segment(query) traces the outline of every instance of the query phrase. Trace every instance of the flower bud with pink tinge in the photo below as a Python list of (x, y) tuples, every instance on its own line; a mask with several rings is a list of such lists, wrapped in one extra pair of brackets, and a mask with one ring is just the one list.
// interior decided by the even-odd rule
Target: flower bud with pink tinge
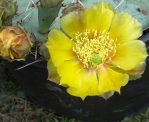
[(4, 28), (0, 33), (0, 55), (5, 59), (10, 61), (17, 60), (24, 60), (27, 55), (28, 55), (30, 51), (32, 46), (32, 42), (30, 38), (28, 36), (26, 32), (20, 27), (16, 27), (8, 26)]

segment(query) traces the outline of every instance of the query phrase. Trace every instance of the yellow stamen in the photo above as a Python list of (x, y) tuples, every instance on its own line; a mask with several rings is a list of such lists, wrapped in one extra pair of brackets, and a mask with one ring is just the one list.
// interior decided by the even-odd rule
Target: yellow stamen
[(80, 33), (76, 33), (76, 35), (74, 39), (75, 43), (75, 47), (74, 45), (73, 50), (76, 54), (79, 60), (83, 63), (85, 68), (93, 67), (97, 67), (100, 64), (106, 62), (104, 61), (109, 61), (114, 55), (116, 51), (116, 44), (115, 40), (111, 39), (108, 32), (105, 31), (99, 32), (95, 30), (87, 30), (87, 31)]

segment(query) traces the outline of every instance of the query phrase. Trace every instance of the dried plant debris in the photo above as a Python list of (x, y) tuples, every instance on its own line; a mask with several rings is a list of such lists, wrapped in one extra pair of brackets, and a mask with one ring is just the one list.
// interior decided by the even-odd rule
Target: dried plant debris
[(26, 98), (24, 94), (21, 90), (21, 88), (8, 79), (10, 77), (6, 74), (5, 69), (2, 63), (0, 63), (0, 122), (80, 122), (73, 119), (69, 119), (64, 117), (55, 115), (46, 111), (45, 111), (41, 108), (26, 100)]

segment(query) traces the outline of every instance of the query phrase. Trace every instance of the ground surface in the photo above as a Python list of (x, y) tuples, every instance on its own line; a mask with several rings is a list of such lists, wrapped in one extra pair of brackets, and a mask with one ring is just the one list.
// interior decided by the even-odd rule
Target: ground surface
[[(63, 117), (54, 115), (53, 113), (48, 113), (42, 110), (42, 109), (26, 100), (25, 96), (23, 92), (20, 87), (13, 83), (10, 79), (8, 75), (4, 70), (5, 69), (1, 63), (0, 66), (0, 122), (79, 122), (74, 119), (70, 119)], [(135, 115), (133, 115), (129, 117), (123, 118), (125, 119), (121, 122), (149, 122), (149, 108), (146, 108), (145, 110)]]

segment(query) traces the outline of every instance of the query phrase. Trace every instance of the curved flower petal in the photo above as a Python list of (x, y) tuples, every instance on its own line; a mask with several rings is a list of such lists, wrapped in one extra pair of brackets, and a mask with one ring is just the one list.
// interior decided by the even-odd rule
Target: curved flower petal
[(134, 40), (141, 36), (142, 34), (142, 27), (140, 23), (135, 19), (131, 16), (126, 13), (118, 13), (117, 15), (116, 13), (114, 18), (110, 29), (111, 37), (117, 40), (119, 44), (120, 43), (125, 41), (129, 41)]
[(110, 4), (106, 3), (102, 3), (98, 5), (95, 5), (92, 7), (81, 12), (72, 12), (67, 15), (63, 17), (62, 16), (61, 22), (62, 28), (69, 36), (73, 37), (77, 32), (81, 32), (88, 29), (93, 29), (108, 30), (110, 28), (112, 20), (114, 16), (114, 9)]
[(115, 91), (119, 92), (120, 94), (120, 89), (121, 87), (126, 85), (128, 83), (129, 77), (127, 74), (120, 73), (115, 71), (108, 67), (101, 67), (101, 68), (98, 73), (99, 81), (98, 89), (100, 93), (104, 93), (103, 94), (108, 92)]
[(128, 73), (130, 77), (130, 80), (135, 80), (141, 77), (144, 72), (146, 65), (146, 63), (145, 62), (141, 62), (136, 68), (129, 71)]
[(87, 95), (88, 97), (87, 91), (86, 93), (87, 89), (85, 88), (80, 88), (82, 89), (72, 87), (68, 87), (70, 88), (67, 88), (67, 92), (71, 95), (73, 96), (80, 97), (83, 101)]
[(82, 81), (82, 79), (84, 71), (82, 68), (83, 68), (79, 61), (75, 60), (69, 60), (71, 61), (66, 61), (61, 64), (61, 65), (57, 67), (57, 71), (60, 77), (60, 85), (74, 87), (80, 88)]
[(96, 92), (94, 88), (94, 91), (92, 91), (85, 87), (86, 88), (82, 87), (84, 88), (79, 88), (69, 87), (68, 89), (67, 87), (67, 91), (70, 95), (74, 96), (79, 97), (83, 100), (88, 96), (98, 96), (98, 91), (96, 88)]
[(72, 50), (73, 44), (73, 42), (66, 36), (60, 31), (55, 29), (53, 30), (49, 33), (48, 39), (48, 43), (47, 41), (46, 46), (48, 48), (51, 58), (51, 59), (55, 66), (58, 66), (59, 65), (66, 60), (70, 60), (74, 58), (75, 58), (75, 56)]
[(107, 29), (108, 31), (111, 25), (111, 23), (115, 13), (114, 9), (110, 4), (106, 3), (102, 2), (104, 3), (102, 3), (98, 5), (94, 5), (94, 6), (90, 8), (85, 10), (83, 14), (85, 23), (86, 23), (86, 28), (88, 29), (92, 29), (103, 30), (101, 31), (106, 30), (107, 32)]
[(118, 45), (116, 54), (115, 55), (112, 59), (111, 62), (113, 64), (124, 70), (126, 70), (126, 71), (135, 69), (136, 67), (140, 65), (140, 63), (144, 62), (144, 61), (148, 55), (146, 50), (144, 42), (143, 42), (139, 40), (135, 40), (133, 41), (129, 41), (131, 42), (124, 43), (120, 45)]
[(81, 97), (83, 99), (87, 96), (99, 96), (98, 89), (97, 90), (98, 86), (98, 82), (96, 74), (96, 72), (91, 71), (87, 71), (83, 73), (81, 79), (81, 87), (76, 88), (73, 86), (68, 88), (67, 91), (68, 93), (74, 96)]
[(82, 15), (82, 12), (70, 12), (70, 13), (63, 17), (62, 16), (61, 23), (62, 28), (64, 31), (65, 32), (70, 36), (72, 37), (75, 36), (76, 33), (79, 32), (83, 31), (85, 28), (85, 24), (83, 23), (83, 19), (84, 19)]

